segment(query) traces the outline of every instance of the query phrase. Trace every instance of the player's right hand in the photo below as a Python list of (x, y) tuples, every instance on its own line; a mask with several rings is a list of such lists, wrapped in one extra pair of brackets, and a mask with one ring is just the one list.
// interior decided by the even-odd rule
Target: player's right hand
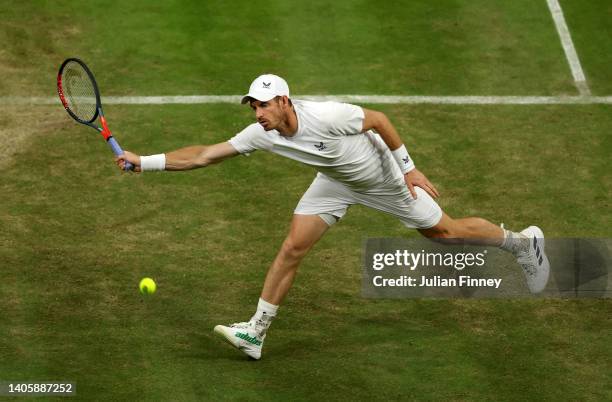
[(114, 159), (120, 170), (124, 171), (126, 161), (130, 162), (134, 167), (133, 172), (141, 172), (140, 163), (140, 156), (128, 151), (124, 151), (124, 154), (120, 155)]
[(418, 186), (424, 190), (433, 198), (439, 198), (439, 193), (435, 186), (431, 183), (425, 175), (415, 168), (408, 172), (404, 175), (404, 179), (407, 186), (414, 199), (418, 198), (415, 189), (414, 191), (414, 186)]

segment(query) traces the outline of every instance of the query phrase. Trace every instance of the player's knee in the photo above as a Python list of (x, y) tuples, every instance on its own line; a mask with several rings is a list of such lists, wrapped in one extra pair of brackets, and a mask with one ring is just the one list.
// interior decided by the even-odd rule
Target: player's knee
[(284, 241), (282, 247), (282, 251), (285, 256), (294, 259), (300, 259), (306, 255), (310, 248), (310, 244), (304, 241), (300, 241), (299, 239), (294, 239), (290, 237)]

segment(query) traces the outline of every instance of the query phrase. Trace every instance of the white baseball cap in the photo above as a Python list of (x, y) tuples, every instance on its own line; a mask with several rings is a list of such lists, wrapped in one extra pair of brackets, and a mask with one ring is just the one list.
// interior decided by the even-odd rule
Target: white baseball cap
[(250, 86), (249, 91), (241, 100), (241, 104), (244, 104), (248, 102), (250, 97), (251, 98), (258, 100), (262, 102), (266, 102), (277, 96), (285, 96), (289, 97), (289, 89), (288, 85), (284, 79), (276, 75), (270, 74), (264, 74), (255, 79)]

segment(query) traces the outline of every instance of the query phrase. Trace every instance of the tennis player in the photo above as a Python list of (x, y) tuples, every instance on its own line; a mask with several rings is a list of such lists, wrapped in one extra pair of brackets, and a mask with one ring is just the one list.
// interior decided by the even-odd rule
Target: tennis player
[(227, 141), (212, 145), (191, 146), (163, 154), (140, 156), (127, 151), (116, 160), (121, 169), (127, 160), (136, 166), (136, 171), (187, 170), (204, 167), (238, 155), (265, 149), (313, 167), (319, 172), (295, 208), (289, 232), (267, 273), (256, 311), (249, 321), (228, 325), (217, 325), (214, 331), (251, 358), (260, 359), (266, 333), (282, 302), (291, 287), (300, 262), (327, 230), (345, 215), (349, 206), (359, 204), (393, 215), (408, 228), (415, 228), (424, 236), (446, 242), (462, 239), (469, 243), (498, 247), (513, 254), (522, 268), (530, 291), (536, 293), (543, 290), (549, 277), (549, 263), (544, 251), (544, 234), (537, 226), (531, 226), (518, 233), (507, 230), (481, 218), (473, 217), (454, 219), (445, 214), (434, 200), (438, 195), (437, 189), (416, 167), (395, 128), (383, 113), (346, 103), (291, 100), (287, 81), (275, 75), (268, 74), (255, 78), (242, 101), (253, 109), (257, 121)]

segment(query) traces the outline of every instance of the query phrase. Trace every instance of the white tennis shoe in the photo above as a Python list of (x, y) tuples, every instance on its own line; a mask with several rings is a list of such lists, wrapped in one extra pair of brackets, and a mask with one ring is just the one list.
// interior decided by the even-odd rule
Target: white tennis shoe
[(257, 330), (255, 322), (251, 321), (249, 322), (244, 322), (231, 324), (230, 326), (219, 325), (215, 326), (214, 331), (218, 335), (222, 336), (224, 340), (253, 359), (258, 360), (261, 358), (262, 347), (266, 334), (260, 335), (260, 331)]
[(518, 254), (517, 261), (522, 267), (527, 281), (527, 284), (531, 293), (539, 293), (544, 289), (548, 281), (550, 268), (549, 262), (545, 252), (545, 244), (544, 235), (541, 229), (536, 226), (531, 226), (519, 232), (529, 239), (529, 247), (527, 251)]

